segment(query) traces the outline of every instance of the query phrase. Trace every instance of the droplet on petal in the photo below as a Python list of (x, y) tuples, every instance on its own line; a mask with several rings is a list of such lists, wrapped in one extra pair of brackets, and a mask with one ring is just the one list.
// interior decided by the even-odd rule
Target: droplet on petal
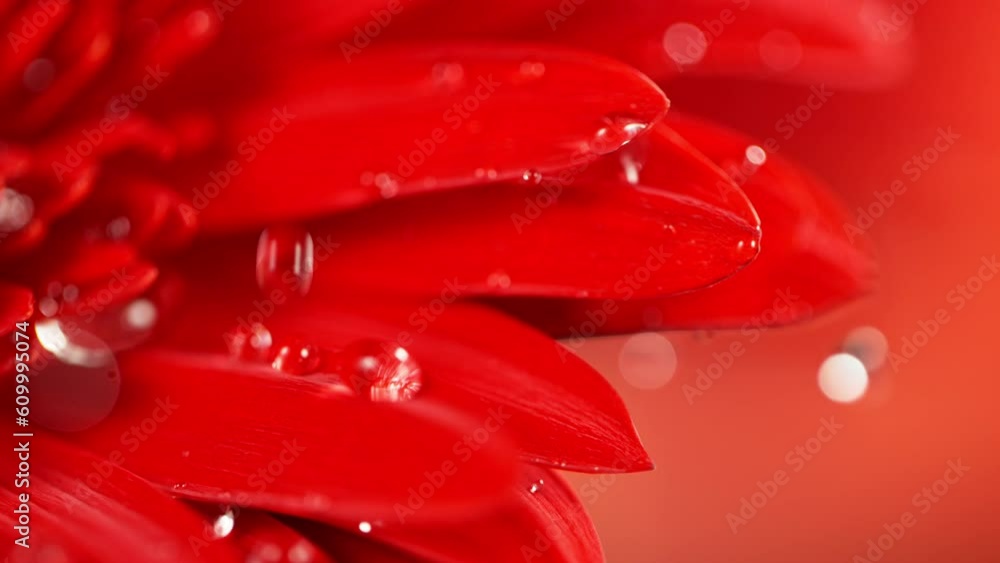
[(227, 537), (231, 534), (234, 528), (235, 520), (235, 515), (232, 508), (227, 508), (221, 515), (217, 517), (213, 523), (213, 533), (215, 537), (219, 539)]
[(269, 361), (271, 354), (273, 339), (271, 333), (265, 326), (256, 322), (247, 329), (241, 326), (236, 328), (231, 334), (226, 337), (226, 343), (230, 353), (233, 357), (241, 360), (254, 362)]
[(321, 366), (322, 358), (321, 351), (316, 347), (308, 344), (296, 343), (282, 346), (275, 355), (272, 365), (274, 369), (290, 375), (305, 375), (317, 372)]
[(77, 432), (93, 427), (109, 415), (118, 400), (121, 382), (116, 359), (111, 349), (103, 340), (81, 329), (79, 325), (54, 319), (46, 319), (35, 323), (35, 334), (40, 348), (32, 360), (32, 388), (32, 420), (45, 428), (62, 432)]
[(838, 353), (827, 358), (819, 368), (818, 380), (820, 389), (824, 395), (835, 402), (848, 403), (856, 401), (864, 395), (868, 385), (868, 374), (863, 363), (857, 358), (852, 355), (844, 353)]
[(538, 492), (544, 484), (544, 480), (543, 479), (539, 479), (539, 481), (535, 483), (532, 483), (529, 488), (529, 493), (534, 494)]
[(625, 380), (635, 387), (649, 390), (658, 388), (667, 384), (676, 372), (678, 362), (675, 348), (666, 337), (657, 333), (649, 332), (632, 336), (625, 342), (619, 355), (619, 368)]
[(421, 368), (405, 349), (395, 344), (369, 340), (362, 340), (349, 345), (340, 351), (334, 358), (335, 372), (345, 378), (348, 385), (358, 396), (381, 402), (395, 402), (413, 399), (422, 387), (422, 373)]
[(605, 118), (590, 144), (590, 148), (596, 155), (604, 155), (614, 152), (632, 140), (647, 128), (647, 123), (632, 116), (626, 115), (614, 115)]
[(308, 292), (312, 283), (314, 271), (314, 248), (312, 236), (302, 228), (294, 226), (270, 227), (262, 233), (258, 243), (256, 269), (258, 286), (264, 294), (269, 296), (274, 290), (288, 292), (305, 296)]
[(842, 347), (843, 351), (859, 359), (865, 367), (869, 373), (875, 372), (883, 366), (887, 358), (889, 350), (888, 338), (878, 329), (871, 326), (863, 326), (853, 330), (846, 336)]

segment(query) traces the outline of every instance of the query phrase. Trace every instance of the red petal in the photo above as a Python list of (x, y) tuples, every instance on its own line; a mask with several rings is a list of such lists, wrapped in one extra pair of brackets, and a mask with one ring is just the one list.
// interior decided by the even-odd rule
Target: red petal
[[(454, 297), (450, 290), (428, 303), (406, 305), (370, 302), (330, 305), (313, 301), (293, 302), (294, 292), (275, 289), (270, 298), (247, 297), (244, 308), (233, 307), (240, 295), (228, 284), (225, 295), (210, 293), (188, 303), (188, 317), (176, 320), (177, 333), (169, 338), (185, 346), (222, 347), (220, 335), (252, 322), (262, 309), (269, 311), (265, 325), (277, 343), (299, 338), (322, 349), (339, 349), (360, 339), (371, 338), (403, 346), (422, 367), (425, 385), (418, 398), (465, 411), (474, 420), (499, 419), (503, 432), (512, 434), (527, 460), (580, 471), (609, 472), (645, 471), (653, 465), (638, 439), (625, 406), (609, 383), (595, 370), (548, 337), (485, 307), (464, 303), (450, 303)], [(207, 293), (206, 284), (198, 283), (199, 291)], [(223, 308), (212, 303), (230, 303)]]
[[(605, 561), (596, 531), (584, 507), (571, 488), (558, 474), (542, 468), (525, 466), (509, 505), (483, 518), (471, 518), (447, 527), (428, 528), (398, 520), (373, 524), (362, 541), (314, 524), (302, 523), (296, 525), (345, 561), (369, 561), (368, 557), (378, 555), (377, 561), (399, 561), (391, 551), (373, 548), (372, 541), (386, 543), (419, 558), (442, 563), (476, 561), (489, 562), (530, 561), (587, 563)], [(350, 530), (359, 535), (359, 530)]]
[[(13, 508), (21, 504), (18, 494), (30, 493), (30, 550), (14, 546), (10, 553), (14, 562), (52, 560), (44, 558), (47, 554), (60, 560), (85, 562), (117, 561), (243, 561), (238, 553), (225, 543), (212, 543), (197, 555), (189, 546), (189, 540), (202, 532), (202, 518), (181, 503), (171, 499), (120, 466), (121, 450), (105, 456), (95, 455), (48, 436), (36, 433), (33, 438), (15, 438), (16, 443), (30, 442), (30, 488), (13, 489), (6, 480), (0, 490), (0, 505)], [(5, 544), (10, 546), (15, 538), (13, 511), (5, 508), (0, 516)], [(8, 475), (17, 474), (12, 461), (17, 455), (7, 455), (3, 464)], [(8, 440), (4, 449), (8, 452), (16, 446)]]
[(27, 288), (0, 282), (0, 336), (4, 336), (13, 331), (15, 324), (30, 318), (34, 309), (34, 301), (32, 292)]
[[(874, 268), (869, 249), (863, 240), (856, 245), (846, 226), (853, 224), (850, 216), (820, 182), (781, 156), (768, 153), (766, 162), (747, 176), (746, 149), (755, 142), (739, 134), (699, 121), (674, 116), (668, 124), (729, 171), (754, 203), (760, 215), (764, 231), (760, 256), (745, 269), (714, 286), (690, 293), (654, 300), (639, 300), (618, 303), (618, 309), (599, 330), (602, 334), (660, 328), (734, 327), (794, 322), (829, 309), (870, 291), (873, 285)], [(587, 312), (602, 310), (601, 304), (593, 301), (516, 303), (510, 307), (519, 315), (555, 334), (568, 334), (588, 320)]]
[(654, 84), (631, 68), (611, 60), (567, 50), (519, 46), (469, 44), (431, 47), (410, 46), (366, 50), (350, 62), (297, 65), (280, 83), (281, 89), (243, 104), (232, 104), (230, 96), (218, 111), (227, 122), (224, 144), (231, 153), (219, 161), (186, 167), (189, 174), (177, 181), (205, 226), (216, 230), (263, 224), (273, 220), (312, 216), (357, 207), (389, 197), (522, 177), (529, 170), (545, 172), (566, 168), (596, 151), (604, 154), (622, 145), (663, 116), (668, 102)]
[[(419, 403), (385, 406), (332, 394), (326, 386), (238, 361), (228, 356), (185, 354), (174, 351), (144, 351), (120, 355), (119, 366), (123, 381), (117, 409), (95, 429), (74, 435), (74, 439), (99, 452), (124, 451), (124, 465), (179, 497), (258, 508), (355, 525), (358, 519), (392, 515), (395, 503), (405, 502), (411, 488), (425, 482), (424, 472), (456, 456), (451, 447), (460, 442), (465, 421), (437, 405), (433, 410)], [(461, 465), (463, 470), (434, 495), (434, 502), (420, 516), (430, 518), (484, 509), (510, 480), (511, 453), (502, 440), (496, 438)]]

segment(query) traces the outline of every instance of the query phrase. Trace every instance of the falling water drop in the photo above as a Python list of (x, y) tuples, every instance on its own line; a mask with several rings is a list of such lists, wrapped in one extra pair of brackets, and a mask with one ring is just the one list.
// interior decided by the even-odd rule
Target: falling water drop
[(390, 343), (384, 343), (374, 340), (361, 340), (348, 345), (333, 357), (331, 362), (335, 368), (334, 373), (340, 374), (357, 395), (378, 402), (397, 402), (413, 399), (422, 387), (422, 369), (403, 347)]
[(258, 286), (264, 294), (270, 296), (275, 290), (303, 295), (307, 294), (312, 284), (314, 271), (314, 251), (313, 240), (310, 234), (302, 228), (294, 226), (281, 226), (266, 229), (259, 237), (256, 262), (256, 271)]

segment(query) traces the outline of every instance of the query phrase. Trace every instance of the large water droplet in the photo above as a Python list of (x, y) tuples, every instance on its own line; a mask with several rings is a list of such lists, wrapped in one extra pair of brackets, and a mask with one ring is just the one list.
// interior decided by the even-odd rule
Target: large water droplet
[(322, 362), (322, 354), (319, 348), (308, 344), (300, 343), (294, 343), (281, 346), (272, 362), (272, 367), (276, 370), (292, 375), (305, 375), (315, 373), (319, 370)]
[(109, 415), (117, 402), (119, 396), (121, 381), (115, 356), (110, 347), (101, 339), (83, 330), (75, 323), (54, 319), (47, 319), (35, 323), (35, 335), (40, 348), (33, 353), (31, 368), (32, 420), (42, 426), (56, 431), (75, 432), (91, 428)]
[(647, 123), (633, 116), (627, 115), (615, 115), (606, 117), (590, 143), (590, 148), (592, 152), (598, 155), (608, 154), (617, 150), (632, 140), (647, 128)]
[(258, 243), (256, 271), (258, 286), (268, 296), (275, 290), (284, 291), (303, 295), (307, 294), (312, 284), (314, 269), (314, 250), (312, 236), (302, 228), (294, 226), (270, 227), (262, 233)]
[(395, 402), (413, 399), (422, 387), (422, 373), (421, 368), (405, 349), (395, 344), (369, 340), (363, 340), (348, 345), (335, 356), (336, 368), (335, 373), (342, 374), (349, 386), (360, 396), (375, 401)]

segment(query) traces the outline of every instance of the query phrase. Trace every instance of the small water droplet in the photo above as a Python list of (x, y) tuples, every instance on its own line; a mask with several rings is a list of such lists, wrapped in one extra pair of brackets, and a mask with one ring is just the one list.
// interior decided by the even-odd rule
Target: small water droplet
[(413, 399), (422, 387), (422, 371), (419, 365), (403, 347), (390, 343), (383, 343), (373, 340), (361, 340), (349, 345), (337, 353), (331, 360), (335, 367), (334, 372), (343, 376), (350, 387), (358, 396), (379, 402), (395, 402)]
[(868, 374), (863, 363), (859, 359), (852, 355), (844, 353), (837, 353), (827, 358), (819, 368), (818, 381), (820, 389), (824, 395), (835, 402), (848, 403), (856, 401), (864, 395), (868, 385)]
[(590, 149), (596, 154), (601, 155), (608, 154), (617, 150), (631, 141), (647, 128), (647, 123), (633, 116), (627, 115), (615, 115), (606, 117), (590, 143)]
[(228, 338), (226, 343), (230, 353), (233, 357), (241, 360), (254, 362), (269, 361), (271, 354), (273, 339), (271, 333), (265, 326), (259, 323), (255, 323), (248, 328), (240, 326)]
[(541, 489), (544, 484), (544, 480), (542, 479), (538, 479), (540, 480), (536, 483), (532, 483), (530, 487), (529, 486), (529, 491), (532, 495), (536, 493)]
[(294, 226), (282, 226), (265, 229), (258, 240), (256, 264), (256, 273), (258, 285), (262, 292), (269, 296), (275, 290), (289, 292), (305, 296), (308, 292), (312, 283), (314, 271), (314, 251), (313, 240), (310, 234), (302, 228)]
[(366, 534), (370, 533), (372, 530), (372, 524), (366, 521), (361, 521), (358, 526), (359, 531)]
[(235, 519), (235, 515), (232, 508), (227, 508), (222, 514), (217, 517), (213, 523), (213, 533), (216, 539), (224, 538), (230, 535), (234, 529)]
[(531, 185), (538, 185), (542, 183), (543, 179), (543, 175), (536, 170), (529, 169), (529, 170), (524, 171), (521, 178), (524, 183)]
[(510, 276), (502, 271), (496, 271), (489, 275), (487, 279), (487, 286), (493, 289), (510, 289), (512, 282)]
[(282, 346), (275, 356), (272, 365), (273, 369), (292, 375), (305, 375), (317, 372), (321, 364), (322, 358), (321, 352), (317, 347), (307, 344), (295, 343)]

